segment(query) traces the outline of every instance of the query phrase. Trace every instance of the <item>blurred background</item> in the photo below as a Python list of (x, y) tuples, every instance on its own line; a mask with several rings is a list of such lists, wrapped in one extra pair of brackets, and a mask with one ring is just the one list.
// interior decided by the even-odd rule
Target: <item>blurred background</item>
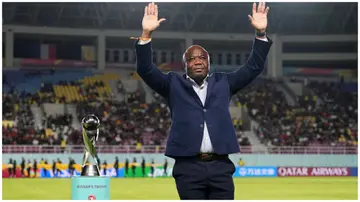
[[(81, 120), (86, 114), (93, 113), (101, 119), (100, 137), (97, 146), (102, 174), (112, 177), (111, 197), (115, 199), (177, 199), (175, 183), (171, 177), (173, 160), (164, 156), (165, 145), (171, 120), (169, 116), (170, 112), (164, 100), (147, 86), (136, 73), (136, 61), (132, 36), (140, 36), (143, 10), (147, 3), (3, 3), (2, 56), (3, 61), (2, 80), (2, 169), (3, 179), (3, 199), (70, 199), (70, 181), (61, 181), (52, 178), (68, 178), (79, 175), (84, 148), (81, 133)], [(358, 135), (357, 100), (358, 3), (267, 3), (270, 7), (268, 35), (273, 41), (264, 73), (253, 83), (233, 97), (229, 108), (242, 152), (230, 156), (237, 168), (234, 177), (237, 190), (235, 195), (236, 199), (357, 199), (357, 177), (357, 173)], [(153, 62), (164, 72), (172, 71), (184, 74), (181, 58), (184, 51), (191, 44), (198, 44), (206, 48), (210, 54), (212, 72), (228, 72), (236, 69), (247, 60), (255, 34), (246, 16), (251, 13), (252, 3), (244, 3), (159, 3), (159, 16), (167, 19), (155, 33), (153, 43)], [(47, 189), (47, 194), (28, 188), (33, 185)], [(13, 178), (37, 178), (31, 180)], [(116, 191), (125, 185), (127, 189)], [(315, 176), (338, 176), (330, 178)]]

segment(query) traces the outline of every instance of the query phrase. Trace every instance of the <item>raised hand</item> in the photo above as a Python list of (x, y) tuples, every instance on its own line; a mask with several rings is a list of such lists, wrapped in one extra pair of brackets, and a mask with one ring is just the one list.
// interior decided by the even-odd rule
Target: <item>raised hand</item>
[(260, 2), (258, 6), (258, 8), (256, 8), (256, 3), (253, 3), (252, 13), (252, 17), (251, 15), (248, 15), (251, 24), (258, 33), (262, 33), (266, 31), (267, 25), (267, 16), (269, 9), (269, 7), (268, 6), (265, 10), (265, 2)]
[(143, 35), (150, 37), (151, 33), (158, 27), (159, 27), (160, 23), (166, 20), (165, 18), (158, 19), (158, 6), (154, 3), (149, 3), (148, 6), (145, 7), (144, 12), (144, 16), (142, 21)]

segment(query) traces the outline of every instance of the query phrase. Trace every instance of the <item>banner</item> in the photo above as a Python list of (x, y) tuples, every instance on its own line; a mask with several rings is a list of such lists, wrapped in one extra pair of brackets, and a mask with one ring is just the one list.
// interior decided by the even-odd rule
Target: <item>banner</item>
[[(115, 177), (123, 178), (124, 177), (156, 177), (171, 177), (172, 175), (172, 168), (168, 168), (167, 171), (167, 175), (165, 175), (165, 172), (163, 167), (161, 166), (155, 167), (154, 171), (152, 174), (150, 166), (146, 166), (144, 172), (145, 175), (143, 175), (143, 171), (141, 167), (137, 167), (136, 166), (134, 174), (131, 166), (128, 170), (127, 176), (125, 171), (125, 167), (120, 168), (116, 171), (114, 167), (108, 168), (106, 169), (106, 173), (104, 168), (100, 169), (100, 173), (102, 176)], [(54, 173), (52, 170), (48, 170), (40, 169), (40, 177), (43, 178), (55, 178), (53, 177), (62, 178), (68, 178), (72, 176), (80, 176), (80, 170), (76, 169), (73, 172), (71, 176), (70, 171), (69, 169), (60, 170), (56, 170)]]
[[(27, 177), (34, 178), (69, 178), (73, 176), (80, 176), (81, 168), (80, 164), (75, 164), (73, 169), (71, 172), (68, 168), (67, 164), (57, 165), (57, 169), (52, 169), (52, 165), (43, 166), (45, 165), (39, 164), (36, 174), (31, 166), (29, 173), (26, 167), (22, 175), (20, 166), (17, 166), (16, 173), (11, 173), (11, 177), (8, 168), (12, 168), (7, 164), (3, 165), (2, 174), (3, 178), (29, 178)], [(109, 166), (105, 169), (102, 165), (99, 173), (103, 176), (114, 177), (120, 178), (127, 177), (131, 178), (134, 177), (154, 177), (152, 178), (161, 177), (172, 177), (172, 168), (167, 168), (167, 174), (162, 166), (156, 166), (154, 169), (153, 174), (150, 166), (146, 166), (144, 172), (145, 175), (143, 175), (143, 171), (141, 167), (137, 165), (133, 174), (133, 170), (130, 166), (126, 176), (125, 167), (119, 167), (117, 171), (111, 166)]]
[(350, 176), (350, 168), (344, 167), (279, 167), (277, 171), (278, 176), (281, 177), (292, 177), (311, 176)]
[(22, 67), (29, 66), (33, 66), (40, 67), (40, 66), (48, 68), (49, 67), (70, 67), (74, 68), (79, 67), (91, 67), (95, 66), (95, 63), (90, 61), (72, 60), (68, 60), (44, 59), (45, 60), (37, 59), (21, 59), (17, 65), (21, 66)]
[(306, 75), (317, 76), (338, 76), (336, 77), (344, 76), (344, 78), (355, 78), (353, 77), (357, 76), (357, 70), (355, 69), (343, 69), (323, 68), (316, 68), (298, 67), (284, 67), (283, 70), (283, 74), (286, 75), (290, 76), (293, 75), (298, 75), (302, 76)]
[(276, 177), (277, 175), (277, 167), (252, 167), (247, 166), (243, 167), (236, 167), (236, 170), (234, 174), (233, 173), (233, 177)]
[[(358, 176), (358, 167), (284, 167), (245, 166), (243, 167), (237, 167), (233, 177), (293, 177), (336, 176)], [(13, 168), (5, 164), (3, 167), (2, 174), (3, 178), (29, 178), (69, 178), (72, 176), (80, 176), (80, 165), (76, 163), (72, 175), (66, 165), (56, 167), (59, 169), (52, 169), (51, 165), (45, 166), (40, 165), (35, 173), (32, 167), (29, 170), (25, 168), (22, 175), (20, 166), (17, 165), (16, 172), (9, 176), (9, 167), (13, 173)], [(134, 174), (132, 169), (130, 166), (126, 174), (125, 168), (121, 166), (117, 171), (111, 166), (106, 167), (106, 171), (102, 165), (100, 172), (102, 176), (105, 176), (117, 178), (123, 178), (125, 177), (129, 178), (150, 177), (154, 178), (161, 177), (172, 177), (172, 172), (173, 168), (167, 168), (167, 174), (162, 166), (156, 166), (153, 171), (153, 174), (150, 166), (145, 166), (144, 175), (141, 166), (136, 166)]]

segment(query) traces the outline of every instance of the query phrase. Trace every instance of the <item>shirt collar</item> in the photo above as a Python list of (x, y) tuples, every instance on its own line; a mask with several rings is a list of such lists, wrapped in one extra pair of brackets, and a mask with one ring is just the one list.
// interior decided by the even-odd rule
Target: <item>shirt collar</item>
[(186, 74), (186, 78), (190, 80), (193, 84), (194, 85), (201, 87), (202, 87), (206, 84), (209, 77), (209, 74), (205, 77), (201, 86), (200, 86), (190, 77)]

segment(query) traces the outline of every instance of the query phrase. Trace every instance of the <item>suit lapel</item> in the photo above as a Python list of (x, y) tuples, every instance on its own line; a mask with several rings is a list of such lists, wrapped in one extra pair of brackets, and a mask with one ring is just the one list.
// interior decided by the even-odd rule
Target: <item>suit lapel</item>
[(184, 82), (188, 92), (190, 93), (198, 105), (199, 104), (201, 107), (202, 105), (202, 103), (199, 97), (195, 91), (194, 91), (192, 82), (188, 79), (187, 79), (185, 75), (184, 76), (185, 81)]
[(211, 75), (208, 77), (208, 84), (206, 97), (205, 102), (205, 106), (207, 106), (207, 105), (209, 101), (208, 101), (212, 91), (212, 88), (215, 82), (215, 76)]

